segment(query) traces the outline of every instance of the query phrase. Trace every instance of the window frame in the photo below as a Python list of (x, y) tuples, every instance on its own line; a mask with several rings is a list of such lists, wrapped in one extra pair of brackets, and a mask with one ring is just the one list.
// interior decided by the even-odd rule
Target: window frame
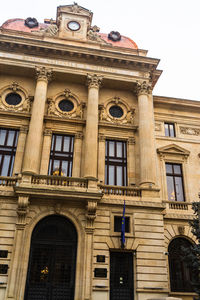
[[(19, 131), (18, 129), (6, 128), (1, 127), (0, 130), (0, 176), (6, 176), (11, 177), (13, 172), (14, 166), (15, 157), (17, 149), (18, 139), (19, 135)], [(4, 167), (5, 156), (9, 156), (9, 164), (7, 172), (7, 175), (2, 175), (3, 165)], [(10, 131), (14, 132), (14, 135), (12, 145), (7, 145), (9, 137), (9, 132), (12, 132)], [(1, 130), (5, 130), (6, 131), (5, 135), (4, 142), (5, 143), (1, 144)]]
[[(169, 137), (174, 138), (176, 137), (176, 134), (175, 123), (171, 122), (164, 122), (164, 129), (165, 137)], [(171, 134), (171, 131), (170, 126), (172, 126), (173, 130), (173, 134)], [(167, 125), (167, 129), (166, 127)], [(167, 131), (167, 135), (166, 133)]]
[[(121, 140), (106, 139), (105, 144), (105, 185), (111, 185), (110, 183), (109, 182), (109, 168), (110, 166), (114, 166), (114, 184), (112, 184), (112, 185), (119, 186), (127, 186), (128, 184), (128, 178), (127, 173), (128, 175), (127, 168), (127, 141)], [(117, 174), (117, 166), (122, 167), (122, 176), (121, 181), (122, 179), (122, 185), (117, 185), (117, 179), (118, 181)], [(120, 157), (117, 156), (117, 143), (122, 143), (122, 156)], [(114, 155), (112, 156), (109, 155), (110, 145), (111, 142), (114, 142)]]
[[(57, 133), (53, 133), (52, 136), (51, 146), (50, 150), (50, 154), (48, 170), (48, 174), (51, 175), (61, 176), (72, 177), (73, 160), (74, 154), (74, 139), (75, 139), (74, 135), (68, 135)], [(65, 137), (66, 137), (70, 138), (69, 145), (69, 151), (63, 151), (64, 147), (64, 141)], [(69, 162), (68, 163), (67, 170), (67, 174), (65, 175), (62, 174), (63, 170), (62, 167), (62, 163), (65, 161)], [(61, 137), (61, 150), (56, 150), (56, 141), (57, 137)], [(56, 171), (54, 169), (53, 171), (54, 161), (55, 161), (59, 161), (59, 163), (58, 174), (54, 174), (52, 173)]]
[[(175, 194), (175, 199), (173, 200), (169, 200), (169, 197), (168, 184), (167, 187), (168, 201), (183, 202), (185, 202), (185, 190), (184, 186), (183, 173), (182, 164), (178, 163), (165, 162), (167, 163), (165, 163), (166, 177), (166, 182), (168, 176), (172, 177), (173, 181), (173, 187)], [(183, 195), (183, 200), (177, 200), (177, 191), (175, 179), (177, 177), (181, 178), (182, 189)], [(181, 173), (179, 174), (180, 173), (175, 173), (174, 168), (174, 166), (180, 166), (180, 169)], [(171, 165), (172, 167), (172, 173), (168, 173), (167, 170), (166, 165)]]

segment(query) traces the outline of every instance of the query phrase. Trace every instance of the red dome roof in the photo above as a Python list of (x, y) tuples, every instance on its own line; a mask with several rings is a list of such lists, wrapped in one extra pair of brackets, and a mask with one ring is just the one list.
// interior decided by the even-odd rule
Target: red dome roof
[[(38, 26), (31, 28), (25, 25), (25, 21), (24, 19), (16, 18), (14, 19), (10, 19), (3, 23), (3, 24), (1, 27), (1, 28), (19, 31), (23, 32), (27, 32), (38, 31), (41, 29), (39, 28), (44, 28), (48, 26), (48, 24), (40, 23), (38, 23)], [(121, 36), (121, 39), (117, 41), (114, 41), (108, 38), (108, 34), (102, 33), (98, 33), (101, 37), (104, 40), (115, 47), (120, 47), (134, 49), (138, 49), (138, 47), (136, 43), (134, 41), (127, 37), (123, 36)]]

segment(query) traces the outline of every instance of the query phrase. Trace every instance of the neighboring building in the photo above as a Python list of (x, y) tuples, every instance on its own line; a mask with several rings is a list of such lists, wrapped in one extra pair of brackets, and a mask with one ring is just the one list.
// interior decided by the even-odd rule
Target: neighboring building
[[(152, 95), (152, 90), (162, 72), (156, 68), (160, 60), (147, 57), (147, 51), (139, 49), (133, 40), (113, 31), (109, 35), (100, 33), (97, 26), (91, 27), (92, 12), (75, 4), (57, 7), (57, 21), (47, 20), (41, 25), (33, 18), (7, 20), (0, 29), (0, 208), (0, 299), (5, 300), (65, 300), (121, 300), (163, 298), (170, 296), (192, 299), (194, 295), (190, 283), (191, 272), (182, 260), (181, 244), (189, 247), (195, 241), (187, 221), (192, 218), (191, 202), (198, 200), (200, 165), (200, 102)], [(121, 227), (125, 199), (125, 246), (121, 241)]]

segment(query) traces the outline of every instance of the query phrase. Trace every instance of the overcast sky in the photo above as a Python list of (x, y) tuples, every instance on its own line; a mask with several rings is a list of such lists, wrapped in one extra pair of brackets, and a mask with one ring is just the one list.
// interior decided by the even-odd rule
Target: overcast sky
[[(113, 30), (118, 31), (123, 35), (127, 36), (134, 40), (140, 49), (145, 49), (149, 51), (147, 56), (161, 59), (159, 69), (164, 70), (154, 90), (154, 95), (168, 96), (194, 100), (200, 100), (200, 15), (200, 0), (125, 0), (121, 1), (117, 0), (79, 0), (78, 4), (93, 11), (93, 25), (99, 26), (101, 32), (108, 33)], [(20, 18), (35, 17), (39, 22), (43, 22), (44, 18), (56, 18), (56, 7), (60, 5), (69, 5), (74, 1), (64, 0), (1, 0), (0, 24), (11, 18)]]

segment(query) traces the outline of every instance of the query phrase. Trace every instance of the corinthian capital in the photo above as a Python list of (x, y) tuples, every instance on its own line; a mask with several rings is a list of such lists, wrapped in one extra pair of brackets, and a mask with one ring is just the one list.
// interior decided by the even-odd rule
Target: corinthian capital
[(138, 96), (144, 94), (146, 95), (151, 93), (152, 91), (152, 87), (151, 83), (144, 81), (142, 82), (137, 82), (137, 94)]
[(47, 69), (44, 67), (36, 67), (36, 76), (37, 80), (42, 80), (49, 81), (51, 79), (52, 75), (52, 69)]
[(98, 88), (101, 86), (103, 77), (95, 74), (87, 74), (87, 84), (89, 88), (93, 87)]

